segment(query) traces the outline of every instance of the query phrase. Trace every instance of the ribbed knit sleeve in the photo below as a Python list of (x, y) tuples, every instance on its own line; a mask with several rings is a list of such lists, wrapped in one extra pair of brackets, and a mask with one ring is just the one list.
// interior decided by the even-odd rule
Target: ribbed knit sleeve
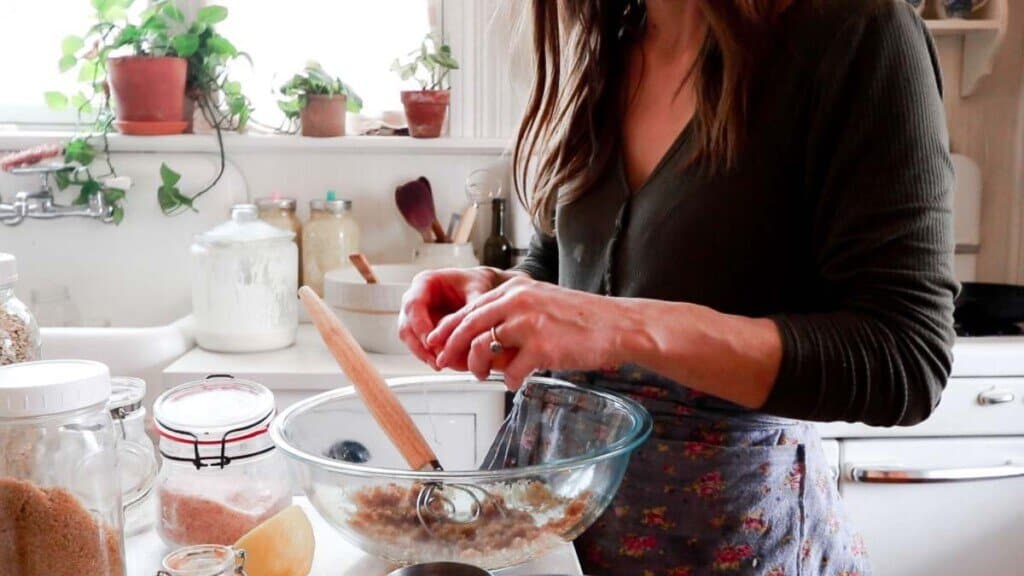
[(812, 253), (817, 261), (815, 287), (828, 309), (806, 314), (784, 314), (773, 317), (781, 333), (784, 348), (780, 373), (763, 411), (783, 416), (820, 421), (844, 420), (879, 425), (911, 425), (925, 419), (938, 403), (952, 366), (953, 302), (958, 287), (952, 270), (953, 238), (951, 209), (954, 181), (949, 154), (936, 52), (921, 20), (902, 2), (886, 2), (873, 16), (850, 23), (823, 57), (808, 146), (807, 186), (813, 207)]
[(521, 263), (516, 266), (515, 270), (524, 272), (535, 280), (551, 283), (557, 283), (559, 279), (558, 266), (558, 246), (555, 238), (538, 230), (534, 235), (531, 241), (527, 255)]

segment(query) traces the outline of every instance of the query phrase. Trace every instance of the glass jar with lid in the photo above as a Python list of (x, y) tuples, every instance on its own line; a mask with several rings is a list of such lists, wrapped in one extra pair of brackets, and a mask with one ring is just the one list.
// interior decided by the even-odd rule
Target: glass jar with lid
[(108, 367), (95, 361), (53, 360), (15, 364), (0, 368), (0, 535), (0, 566), (4, 574), (45, 574), (49, 576), (120, 576), (125, 573), (120, 482), (118, 477), (115, 431), (107, 405), (111, 391)]
[(325, 199), (315, 199), (310, 202), (311, 217), (303, 229), (303, 281), (321, 296), (323, 295), (323, 279), (325, 274), (332, 270), (350, 265), (349, 255), (360, 251), (360, 228), (351, 213), (352, 201), (337, 199), (332, 190)]
[(111, 394), (108, 406), (114, 424), (118, 456), (118, 462), (124, 510), (126, 535), (139, 534), (151, 526), (155, 517), (153, 504), (152, 489), (159, 467), (154, 446), (146, 432), (145, 420), (147, 412), (144, 403), (146, 392), (146, 382), (140, 378), (118, 377), (111, 379)]
[(193, 266), (192, 295), (197, 344), (205, 349), (223, 352), (250, 352), (272, 350), (290, 346), (294, 341), (298, 323), (297, 289), (298, 255), (293, 232), (282, 230), (259, 220), (257, 207), (249, 203), (232, 207), (231, 220), (197, 236), (191, 248)]
[(258, 198), (256, 202), (261, 220), (280, 229), (294, 233), (299, 255), (299, 275), (301, 285), (302, 225), (296, 214), (297, 203), (295, 199), (283, 197), (276, 194), (270, 197)]
[(13, 255), (0, 253), (0, 366), (22, 362), (34, 361), (40, 359), (40, 335), (36, 320), (24, 303), (15, 296), (14, 287), (18, 279), (16, 260)]
[(222, 545), (197, 545), (183, 548), (169, 554), (162, 560), (162, 570), (157, 572), (157, 576), (245, 576), (245, 551)]
[(231, 545), (247, 532), (291, 504), (293, 484), (286, 463), (273, 445), (267, 429), (276, 412), (273, 393), (258, 383), (226, 376), (211, 376), (204, 380), (181, 385), (162, 394), (154, 404), (154, 416), (160, 437), (159, 448), (163, 463), (157, 482), (158, 533), (169, 545), (182, 546), (205, 544)]

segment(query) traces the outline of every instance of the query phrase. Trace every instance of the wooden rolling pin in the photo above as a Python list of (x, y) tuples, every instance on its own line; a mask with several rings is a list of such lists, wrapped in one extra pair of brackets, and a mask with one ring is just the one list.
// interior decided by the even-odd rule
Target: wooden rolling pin
[(359, 395), (375, 419), (412, 469), (418, 471), (438, 470), (442, 469), (436, 456), (408, 413), (351, 334), (310, 287), (304, 285), (299, 291), (299, 295), (320, 335), (343, 371), (355, 387)]

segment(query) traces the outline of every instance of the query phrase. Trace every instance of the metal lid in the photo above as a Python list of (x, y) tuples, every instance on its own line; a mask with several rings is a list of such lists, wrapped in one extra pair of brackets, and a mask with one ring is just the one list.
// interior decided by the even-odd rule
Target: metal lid
[(98, 362), (79, 360), (49, 360), (9, 365), (0, 368), (0, 418), (19, 418), (50, 415), (73, 411), (92, 406), (105, 404), (109, 399), (111, 389), (109, 371), (106, 365)]
[(290, 198), (271, 196), (273, 197), (265, 197), (256, 199), (255, 202), (259, 209), (278, 209), (295, 212), (297, 206), (297, 202), (294, 198)]
[(13, 255), (5, 253), (0, 253), (0, 285), (9, 285), (17, 282), (18, 278), (16, 259)]
[(351, 210), (352, 206), (352, 202), (350, 200), (342, 199), (326, 200), (328, 199), (315, 199), (310, 201), (310, 207), (311, 211), (322, 211), (336, 214), (340, 214)]
[(292, 240), (295, 236), (294, 232), (281, 229), (271, 225), (259, 219), (258, 207), (254, 204), (237, 204), (232, 207), (231, 219), (196, 237), (196, 241), (203, 244), (222, 246), (228, 246), (242, 243), (271, 240)]
[(111, 381), (111, 394), (107, 406), (114, 418), (122, 419), (128, 415), (137, 411), (142, 407), (147, 388), (145, 380), (129, 377), (113, 377)]

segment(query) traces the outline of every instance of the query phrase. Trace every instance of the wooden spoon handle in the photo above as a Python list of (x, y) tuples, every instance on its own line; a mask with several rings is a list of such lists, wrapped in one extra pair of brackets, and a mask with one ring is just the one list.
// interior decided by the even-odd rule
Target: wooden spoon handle
[(477, 215), (478, 206), (474, 203), (469, 206), (462, 214), (455, 232), (453, 235), (452, 242), (458, 244), (467, 243), (473, 229)]
[(350, 261), (368, 284), (377, 284), (378, 281), (368, 260), (362, 253), (354, 253), (349, 256)]
[(431, 224), (433, 233), (435, 238), (435, 242), (440, 243), (445, 243), (449, 242), (446, 232), (439, 220), (435, 217)]
[(346, 375), (355, 387), (361, 398), (373, 416), (413, 470), (421, 471), (441, 469), (438, 459), (408, 413), (350, 333), (310, 287), (304, 286), (299, 290), (299, 296), (328, 348)]

